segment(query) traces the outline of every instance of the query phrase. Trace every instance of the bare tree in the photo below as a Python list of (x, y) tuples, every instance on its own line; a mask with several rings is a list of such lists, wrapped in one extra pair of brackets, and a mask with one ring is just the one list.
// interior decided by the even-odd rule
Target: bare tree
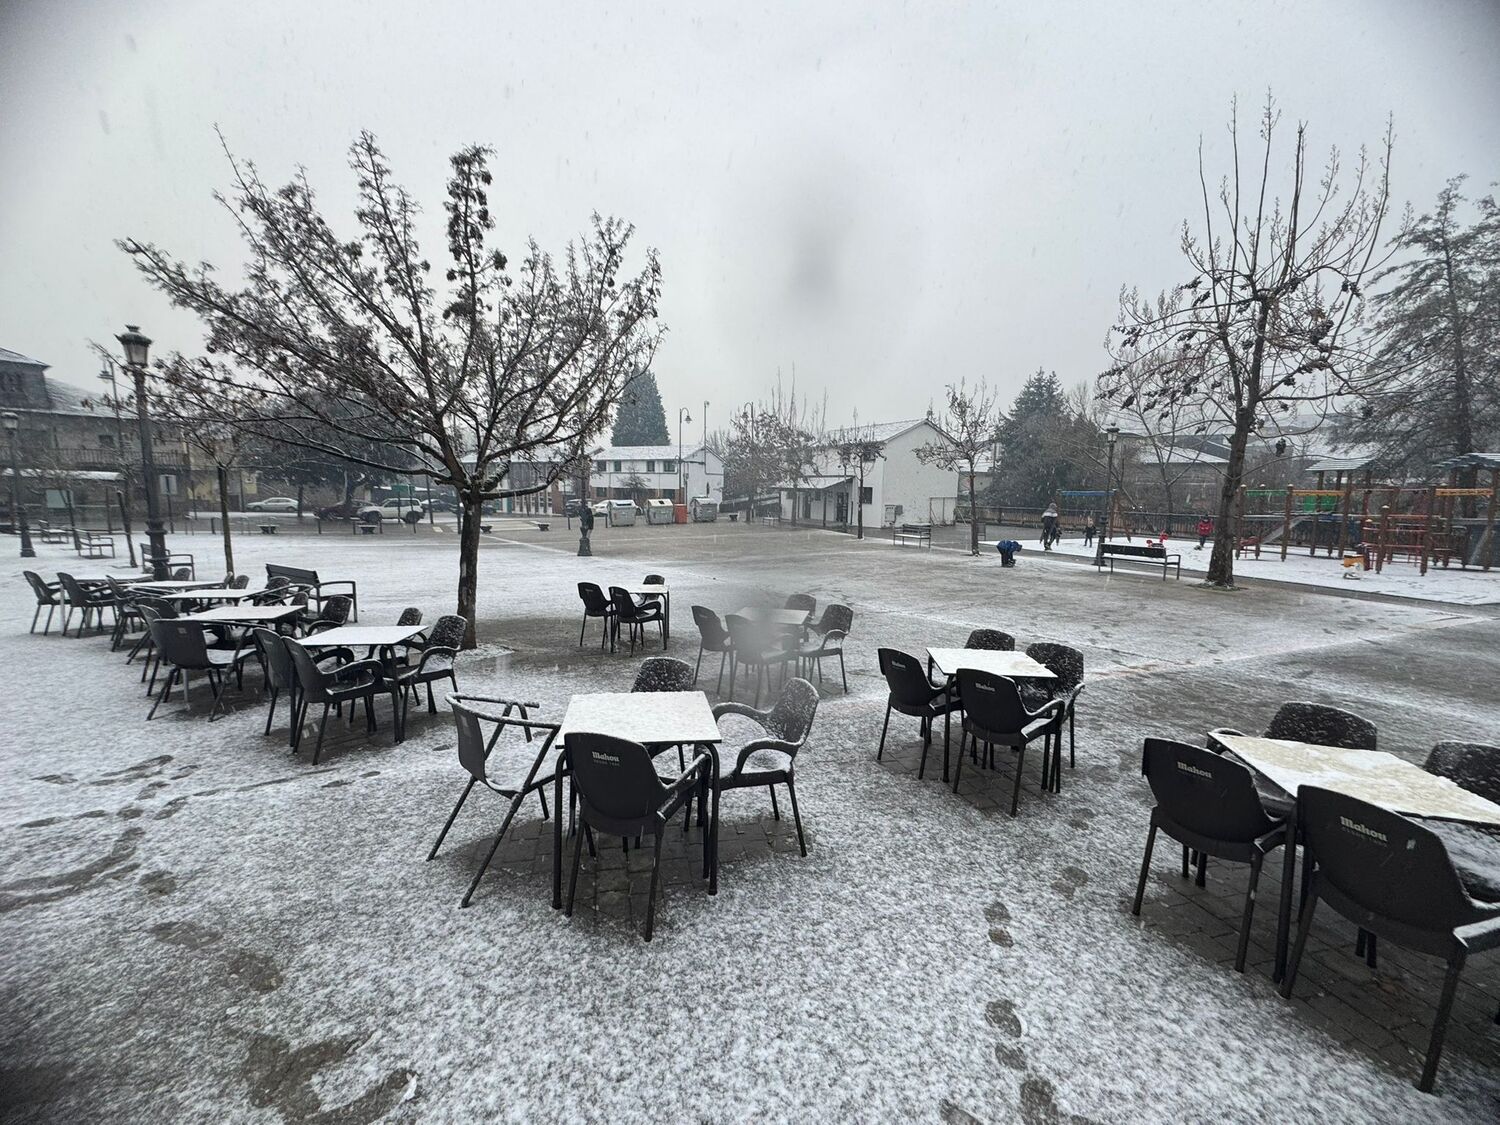
[(1221, 422), (1230, 434), (1208, 576), (1209, 585), (1233, 586), (1234, 500), (1242, 481), (1248, 439), (1299, 409), (1325, 409), (1332, 398), (1348, 390), (1350, 377), (1363, 367), (1367, 355), (1359, 328), (1365, 305), (1364, 279), (1379, 267), (1380, 230), (1389, 210), (1390, 129), (1373, 165), (1362, 149), (1348, 184), (1336, 149), (1313, 185), (1308, 183), (1306, 124), (1297, 125), (1285, 201), (1274, 193), (1272, 163), (1279, 113), (1269, 97), (1260, 122), (1259, 171), (1241, 172), (1238, 117), (1230, 115), (1233, 169), (1215, 195), (1209, 190), (1200, 143), (1199, 174), (1203, 213), (1200, 233), (1184, 223), (1180, 248), (1193, 276), (1152, 302), (1133, 290), (1122, 291), (1120, 317), (1107, 344), (1115, 364), (1100, 377), (1101, 394), (1118, 408), (1163, 412), (1181, 408)]
[[(487, 499), (544, 490), (576, 464), (604, 429), (632, 373), (648, 368), (662, 331), (655, 323), (662, 274), (653, 250), (636, 276), (624, 276), (631, 226), (595, 215), (589, 235), (557, 261), (531, 240), (514, 272), (505, 254), (489, 246), (490, 149), (470, 146), (452, 156), (446, 203), (449, 264), (438, 284), (415, 236), (420, 208), (395, 182), (375, 139), (366, 132), (351, 147), (350, 165), (358, 177), (357, 238), (341, 238), (322, 214), (304, 172), (280, 189), (267, 188), (254, 168), (228, 153), (234, 186), (230, 197), (217, 196), (236, 223), (248, 251), (243, 289), (228, 288), (208, 264), (190, 268), (154, 245), (129, 239), (119, 243), (147, 279), (178, 305), (197, 314), (207, 329), (207, 356), (160, 366), (157, 373), (194, 411), (245, 431), (395, 474), (419, 469), (457, 492), (461, 513), (457, 608), (469, 623), (464, 646), (473, 648), (481, 508)], [(513, 459), (551, 466), (541, 477), (517, 489), (505, 483)], [(402, 463), (380, 458), (371, 450), (396, 449)]]
[(885, 459), (885, 442), (876, 439), (872, 427), (858, 425), (857, 414), (855, 424), (830, 435), (832, 450), (844, 472), (856, 480), (854, 503), (856, 514), (856, 538), (863, 539), (863, 498), (867, 470), (880, 460)]
[(979, 522), (972, 509), (979, 463), (993, 448), (996, 433), (1002, 417), (994, 395), (982, 378), (971, 391), (964, 381), (946, 387), (946, 410), (939, 416), (929, 415), (929, 420), (944, 434), (944, 440), (925, 444), (916, 450), (917, 457), (923, 464), (934, 464), (944, 469), (965, 474), (971, 499), (970, 532), (970, 553), (978, 556)]

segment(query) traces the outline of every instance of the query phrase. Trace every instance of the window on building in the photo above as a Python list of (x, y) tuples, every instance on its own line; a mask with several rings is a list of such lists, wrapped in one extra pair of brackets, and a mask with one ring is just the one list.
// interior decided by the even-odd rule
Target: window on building
[(622, 462), (619, 460), (614, 460), (612, 464), (613, 464), (613, 471), (618, 473), (622, 471)]
[(672, 473), (677, 471), (677, 462), (670, 460), (662, 462), (663, 466), (662, 471), (668, 473)]
[(656, 464), (655, 460), (648, 459), (646, 462), (646, 472), (652, 473), (656, 472)]
[(861, 489), (861, 504), (869, 504), (873, 503), (873, 490), (872, 486), (866, 486)]
[(99, 447), (106, 449), (113, 449), (115, 446), (114, 436), (110, 434), (101, 434), (98, 438)]
[(594, 471), (600, 473), (606, 472), (606, 462), (603, 460), (596, 460), (594, 463)]

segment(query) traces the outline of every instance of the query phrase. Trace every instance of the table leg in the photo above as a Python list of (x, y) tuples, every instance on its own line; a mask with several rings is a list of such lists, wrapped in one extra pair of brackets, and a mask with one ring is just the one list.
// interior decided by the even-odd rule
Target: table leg
[(670, 640), (671, 614), (671, 596), (669, 591), (663, 595), (663, 643), (664, 647)]
[(553, 873), (553, 898), (552, 905), (554, 909), (562, 909), (561, 871), (563, 808), (563, 774), (566, 752), (566, 748), (560, 753), (555, 769), (554, 780)]
[(1284, 978), (1287, 968), (1289, 935), (1293, 897), (1292, 892), (1296, 866), (1296, 811), (1294, 807), (1288, 823), (1288, 834), (1284, 849), (1284, 868), (1278, 916), (1273, 982), (1279, 983)]

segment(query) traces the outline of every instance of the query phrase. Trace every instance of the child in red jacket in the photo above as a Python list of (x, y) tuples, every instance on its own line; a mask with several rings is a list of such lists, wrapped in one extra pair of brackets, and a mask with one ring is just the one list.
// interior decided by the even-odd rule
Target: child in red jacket
[(1200, 517), (1196, 528), (1199, 539), (1199, 544), (1197, 549), (1201, 550), (1205, 546), (1207, 538), (1213, 534), (1213, 521), (1206, 515)]

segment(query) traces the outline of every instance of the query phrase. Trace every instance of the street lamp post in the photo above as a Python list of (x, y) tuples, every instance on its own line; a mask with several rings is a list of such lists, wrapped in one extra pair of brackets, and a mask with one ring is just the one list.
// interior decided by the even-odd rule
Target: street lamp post
[(6, 411), (3, 416), (4, 425), (9, 437), (12, 483), (12, 522), (16, 525), (20, 542), (20, 558), (35, 558), (36, 554), (30, 537), (26, 514), (22, 499), (18, 445), (19, 416), (15, 412)]
[[(100, 380), (108, 383), (111, 389), (110, 397), (115, 423), (115, 440), (118, 463), (121, 471), (124, 495), (129, 496), (130, 489), (123, 436), (123, 425), (121, 415), (114, 361), (106, 356), (103, 367), (99, 375)], [(132, 568), (136, 566), (135, 546), (129, 525), (128, 513), (122, 510), (129, 561)], [(106, 493), (106, 508), (108, 505), (108, 497)]]
[(1110, 534), (1113, 499), (1112, 486), (1114, 453), (1119, 434), (1119, 426), (1112, 424), (1106, 428), (1105, 435), (1107, 446), (1107, 461), (1105, 497), (1106, 509), (1098, 549), (1097, 557), (1103, 559), (1103, 547)]
[(146, 527), (150, 554), (149, 560), (155, 579), (162, 580), (168, 579), (165, 533), (160, 511), (151, 428), (145, 384), (149, 348), (152, 341), (140, 333), (138, 326), (126, 325), (126, 332), (115, 337), (125, 350), (126, 365), (134, 379), (139, 439), (141, 450), (143, 480), (147, 509)]
[(683, 461), (683, 423), (692, 421), (691, 416), (687, 408), (679, 408), (679, 455), (677, 464), (679, 476), (679, 488), (680, 502), (686, 504), (687, 500), (686, 481), (687, 480), (685, 467)]

